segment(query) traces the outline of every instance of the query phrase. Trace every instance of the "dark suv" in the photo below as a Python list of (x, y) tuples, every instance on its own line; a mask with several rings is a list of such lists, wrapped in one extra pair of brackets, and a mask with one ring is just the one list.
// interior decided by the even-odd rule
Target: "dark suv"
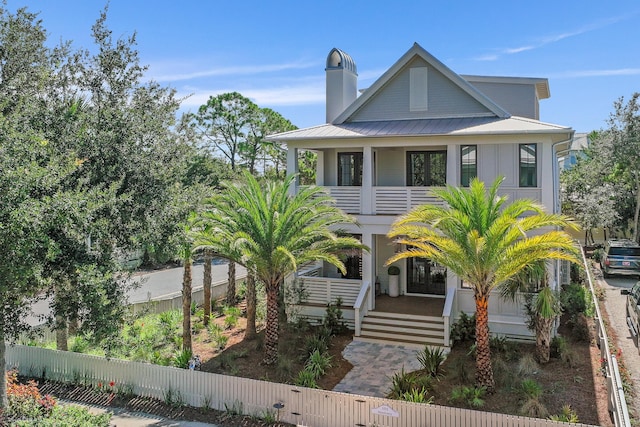
[(600, 264), (604, 277), (614, 274), (640, 276), (640, 245), (630, 240), (609, 240), (606, 245)]
[[(626, 312), (628, 325), (633, 335), (636, 336), (640, 333), (640, 282), (637, 282), (632, 288), (631, 290), (627, 289), (622, 289), (621, 292), (623, 295), (627, 295)], [(638, 345), (639, 353), (640, 351), (640, 342), (639, 340)]]

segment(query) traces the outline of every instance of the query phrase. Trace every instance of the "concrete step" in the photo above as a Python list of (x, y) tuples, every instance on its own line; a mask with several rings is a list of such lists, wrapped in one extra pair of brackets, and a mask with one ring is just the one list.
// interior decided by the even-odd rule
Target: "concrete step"
[(440, 317), (428, 316), (417, 316), (398, 313), (377, 312), (373, 311), (364, 317), (361, 328), (361, 336), (354, 339), (371, 342), (406, 345), (418, 348), (423, 348), (425, 344), (440, 346), (444, 346), (444, 319)]

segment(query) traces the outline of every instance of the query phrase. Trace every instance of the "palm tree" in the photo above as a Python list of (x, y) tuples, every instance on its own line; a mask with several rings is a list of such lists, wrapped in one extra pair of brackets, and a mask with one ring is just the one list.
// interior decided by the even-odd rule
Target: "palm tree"
[[(554, 228), (567, 226), (576, 227), (570, 219), (562, 215), (545, 213), (543, 206), (531, 200), (519, 199), (506, 205), (507, 197), (497, 195), (503, 177), (498, 177), (487, 193), (484, 183), (475, 178), (468, 189), (449, 186), (445, 189), (432, 190), (436, 197), (445, 202), (445, 206), (429, 205), (420, 206), (395, 221), (388, 235), (410, 248), (388, 259), (387, 264), (405, 258), (415, 257), (428, 258), (447, 267), (473, 289), (476, 308), (476, 385), (493, 391), (494, 383), (489, 343), (488, 304), (491, 291), (534, 263), (548, 259), (558, 259), (578, 262), (577, 251), (569, 234)], [(533, 230), (539, 234), (527, 235)]]
[[(550, 358), (551, 333), (554, 321), (562, 312), (561, 303), (558, 293), (553, 291), (549, 285), (547, 267), (545, 261), (539, 261), (525, 269), (501, 286), (500, 290), (502, 297), (516, 301), (523, 299), (526, 311), (529, 318), (527, 327), (535, 332), (536, 338), (536, 348), (535, 357), (539, 363), (548, 363)], [(536, 294), (535, 288), (540, 289)]]
[(204, 326), (208, 326), (210, 321), (211, 313), (211, 296), (212, 274), (212, 264), (211, 266), (213, 255), (210, 249), (205, 249), (203, 256), (204, 261), (203, 282), (203, 299), (204, 315), (203, 322)]
[(278, 357), (279, 321), (279, 292), (285, 277), (295, 272), (299, 265), (311, 261), (325, 261), (346, 272), (345, 267), (339, 256), (344, 249), (368, 249), (355, 238), (339, 236), (334, 228), (341, 224), (354, 223), (354, 219), (337, 208), (320, 187), (303, 187), (294, 195), (288, 194), (296, 176), (290, 176), (283, 181), (267, 182), (264, 187), (246, 171), (241, 182), (224, 184), (224, 190), (206, 202), (204, 211), (200, 215), (201, 222), (205, 225), (195, 240), (199, 246), (206, 247), (247, 268), (248, 272), (265, 284), (267, 296), (267, 314), (264, 347), (264, 364), (274, 364)]

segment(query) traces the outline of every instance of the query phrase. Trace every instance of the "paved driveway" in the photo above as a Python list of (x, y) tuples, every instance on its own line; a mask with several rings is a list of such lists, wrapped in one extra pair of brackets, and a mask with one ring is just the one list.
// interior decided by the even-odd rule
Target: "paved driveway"
[(618, 339), (617, 345), (622, 351), (625, 365), (627, 368), (634, 383), (636, 397), (634, 402), (626, 402), (631, 412), (633, 407), (640, 409), (640, 356), (638, 350), (637, 341), (630, 332), (626, 322), (626, 295), (621, 295), (621, 289), (630, 289), (636, 282), (637, 278), (617, 277), (612, 277), (605, 279), (600, 276), (597, 280), (605, 291), (606, 295), (605, 306), (608, 314), (611, 327), (616, 331)]

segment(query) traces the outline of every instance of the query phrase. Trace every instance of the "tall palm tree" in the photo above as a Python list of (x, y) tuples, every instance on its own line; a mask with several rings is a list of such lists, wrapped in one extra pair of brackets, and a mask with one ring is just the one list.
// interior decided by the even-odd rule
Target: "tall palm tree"
[[(498, 190), (503, 178), (498, 177), (487, 193), (484, 183), (475, 178), (468, 189), (449, 186), (445, 189), (432, 190), (436, 197), (445, 202), (445, 206), (421, 205), (395, 221), (387, 235), (410, 247), (388, 259), (387, 264), (405, 258), (415, 257), (428, 258), (445, 266), (473, 288), (476, 308), (476, 384), (492, 391), (494, 383), (489, 343), (488, 304), (491, 291), (506, 282), (527, 267), (541, 260), (558, 259), (578, 262), (576, 249), (570, 235), (555, 228), (567, 226), (576, 227), (570, 219), (562, 215), (545, 213), (543, 206), (531, 200), (519, 199), (507, 204), (507, 196), (498, 196)], [(538, 234), (527, 234), (537, 230)]]
[(266, 286), (267, 298), (267, 314), (264, 347), (264, 364), (274, 364), (278, 357), (279, 321), (279, 291), (285, 277), (295, 272), (299, 265), (311, 261), (324, 261), (334, 265), (344, 272), (346, 268), (338, 255), (346, 249), (368, 249), (355, 238), (339, 236), (335, 228), (341, 224), (354, 223), (354, 219), (337, 208), (329, 197), (318, 187), (301, 188), (296, 195), (290, 195), (289, 190), (296, 176), (290, 176), (284, 180), (268, 182), (263, 186), (250, 174), (244, 173), (241, 182), (224, 184), (224, 190), (206, 202), (204, 211), (200, 215), (201, 222), (206, 225), (195, 239), (199, 246), (208, 247), (243, 266)]
[(205, 249), (203, 256), (204, 260), (203, 291), (203, 299), (204, 315), (203, 322), (204, 326), (208, 326), (210, 321), (211, 313), (211, 296), (212, 274), (212, 261), (213, 255), (210, 249)]
[(539, 261), (525, 269), (504, 284), (500, 286), (500, 291), (503, 298), (524, 302), (529, 320), (526, 326), (535, 332), (536, 338), (536, 349), (535, 356), (538, 362), (547, 363), (550, 359), (550, 353), (551, 335), (553, 324), (562, 311), (559, 294), (551, 289), (548, 278), (547, 266), (544, 261)]

